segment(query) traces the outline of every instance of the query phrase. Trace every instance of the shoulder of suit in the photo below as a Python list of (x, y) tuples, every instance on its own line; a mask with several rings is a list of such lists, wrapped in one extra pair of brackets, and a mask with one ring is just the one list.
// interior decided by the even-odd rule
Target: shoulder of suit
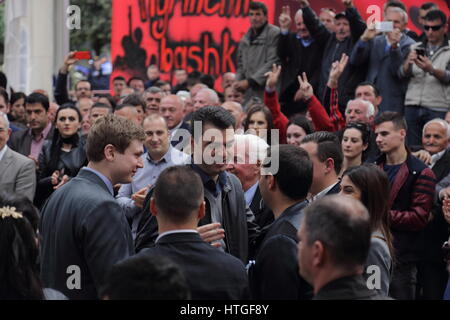
[[(34, 165), (34, 161), (31, 159), (15, 151), (8, 147), (7, 153), (9, 153), (11, 157), (13, 157), (15, 162), (19, 162), (24, 164), (33, 163)], [(7, 155), (6, 153), (5, 156)]]

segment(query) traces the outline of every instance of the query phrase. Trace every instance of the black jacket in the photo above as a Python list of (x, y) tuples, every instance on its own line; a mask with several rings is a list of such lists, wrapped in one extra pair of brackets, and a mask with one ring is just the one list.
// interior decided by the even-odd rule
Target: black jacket
[[(260, 231), (255, 221), (254, 215), (246, 205), (244, 195), (241, 184), (237, 177), (230, 173), (226, 172), (227, 180), (222, 192), (222, 226), (225, 231), (225, 239), (227, 246), (227, 252), (247, 263), (249, 252), (249, 247), (253, 245)], [(150, 200), (153, 192), (150, 190), (145, 198), (141, 217), (137, 231), (137, 235), (135, 241), (135, 249), (138, 252), (144, 248), (152, 246), (158, 235), (158, 227), (156, 219), (150, 213)], [(199, 222), (199, 226), (211, 223), (211, 218), (210, 203), (205, 196), (206, 208), (205, 217)]]
[(312, 298), (312, 288), (299, 274), (298, 267), (297, 242), (298, 244), (297, 234), (303, 218), (303, 210), (307, 205), (307, 201), (302, 201), (286, 209), (277, 220), (276, 219), (269, 229), (264, 239), (257, 255), (255, 263), (251, 268), (249, 274), (250, 282), (253, 298), (266, 300), (275, 299), (289, 300), (308, 299)]
[(235, 300), (248, 299), (249, 295), (248, 280), (244, 264), (238, 259), (213, 247), (209, 244), (203, 241), (197, 233), (186, 233), (174, 233), (162, 236), (155, 244), (155, 246), (141, 251), (138, 255), (159, 255), (168, 257), (180, 266), (185, 276), (191, 291), (191, 298), (195, 300)]
[(314, 297), (313, 300), (392, 300), (391, 298), (380, 295), (375, 289), (373, 290), (368, 289), (366, 282), (362, 275), (355, 275), (334, 280), (328, 283), (320, 289)]

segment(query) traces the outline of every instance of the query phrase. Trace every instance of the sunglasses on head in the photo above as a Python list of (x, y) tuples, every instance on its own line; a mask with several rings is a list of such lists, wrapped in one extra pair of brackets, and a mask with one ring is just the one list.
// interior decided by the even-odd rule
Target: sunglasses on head
[(425, 26), (423, 26), (426, 31), (429, 31), (431, 28), (433, 31), (437, 31), (442, 28), (443, 25), (433, 26), (423, 25)]

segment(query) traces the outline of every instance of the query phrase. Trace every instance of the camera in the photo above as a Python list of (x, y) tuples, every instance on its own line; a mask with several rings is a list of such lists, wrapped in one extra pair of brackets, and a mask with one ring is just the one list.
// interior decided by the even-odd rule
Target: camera
[(418, 46), (415, 50), (417, 54), (418, 55), (422, 56), (426, 56), (426, 52), (425, 48), (419, 47)]

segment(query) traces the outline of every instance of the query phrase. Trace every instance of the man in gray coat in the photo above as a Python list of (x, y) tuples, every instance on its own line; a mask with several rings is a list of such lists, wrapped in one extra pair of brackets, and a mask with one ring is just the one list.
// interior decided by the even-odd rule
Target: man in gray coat
[(0, 112), (0, 190), (2, 191), (15, 193), (26, 196), (28, 198), (32, 201), (35, 193), (36, 183), (35, 165), (34, 161), (10, 149), (6, 144), (8, 141), (11, 131), (7, 117), (3, 112)]
[(251, 27), (241, 40), (238, 47), (237, 68), (237, 80), (233, 86), (246, 92), (245, 99), (246, 103), (250, 98), (257, 96), (263, 100), (264, 88), (266, 80), (265, 74), (271, 70), (273, 64), (279, 64), (279, 59), (277, 53), (277, 47), (280, 34), (280, 29), (277, 27), (268, 23), (267, 19), (268, 10), (265, 4), (257, 1), (252, 1), (249, 6), (249, 14)]
[(87, 142), (86, 153), (89, 160), (88, 166), (83, 168), (76, 177), (54, 192), (42, 210), (42, 217), (40, 229), (42, 237), (41, 256), (41, 277), (45, 286), (61, 291), (70, 299), (98, 299), (98, 291), (102, 284), (104, 275), (112, 265), (134, 253), (131, 231), (121, 208), (114, 198), (113, 185), (120, 183), (130, 183), (137, 169), (143, 167), (142, 161), (144, 133), (142, 129), (129, 120), (109, 114), (97, 120), (90, 131)]

